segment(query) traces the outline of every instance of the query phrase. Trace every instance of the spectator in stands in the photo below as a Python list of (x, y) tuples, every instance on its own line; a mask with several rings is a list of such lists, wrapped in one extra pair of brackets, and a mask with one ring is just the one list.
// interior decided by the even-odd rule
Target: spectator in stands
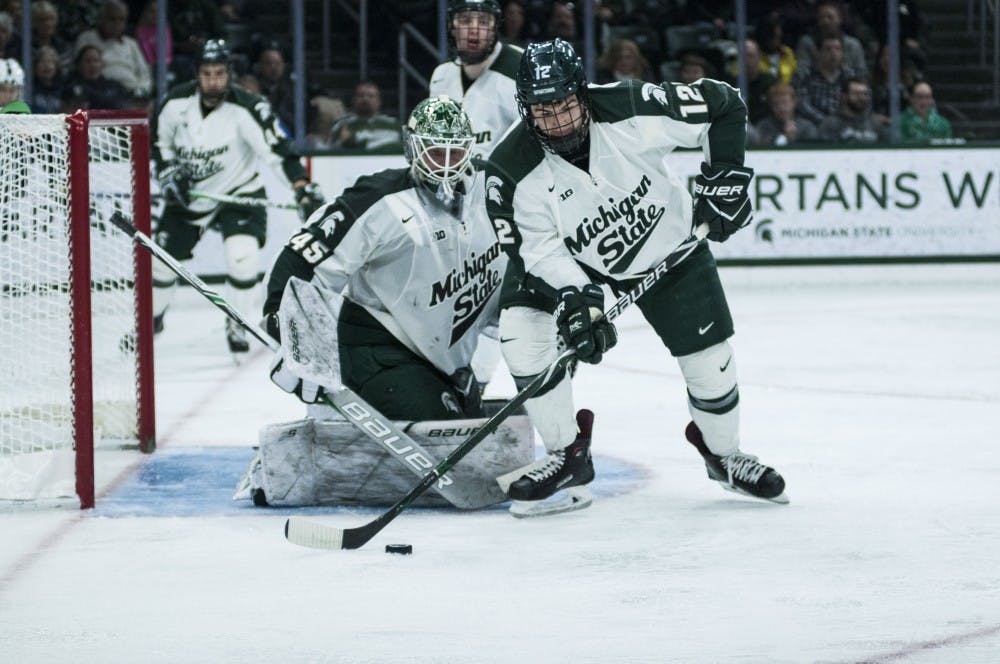
[(529, 41), (528, 25), (526, 19), (526, 12), (522, 0), (508, 0), (503, 6), (502, 20), (499, 27), (499, 38), (501, 42), (518, 46), (523, 48)]
[(577, 30), (576, 19), (572, 4), (567, 2), (557, 1), (552, 3), (548, 17), (545, 40), (559, 38), (575, 45), (577, 41)]
[(201, 53), (203, 45), (209, 39), (222, 37), (224, 22), (222, 14), (217, 3), (212, 0), (170, 0), (169, 22), (173, 37), (174, 60), (171, 66), (180, 81), (195, 78), (195, 58)]
[(381, 94), (377, 85), (369, 81), (363, 81), (356, 86), (353, 94), (351, 112), (345, 116), (332, 127), (331, 135), (334, 146), (339, 148), (368, 150), (386, 148), (395, 148), (402, 152), (402, 141), (399, 122), (396, 118), (380, 113), (381, 105)]
[(761, 70), (769, 73), (782, 83), (791, 83), (798, 68), (798, 64), (794, 53), (790, 47), (784, 43), (784, 35), (780, 17), (776, 12), (767, 15), (757, 24), (754, 35), (761, 52), (760, 66)]
[(841, 40), (844, 64), (858, 76), (867, 79), (868, 69), (863, 46), (857, 38), (844, 33), (842, 27), (843, 22), (842, 9), (839, 0), (822, 0), (816, 4), (816, 25), (813, 31), (802, 36), (797, 45), (795, 53), (799, 68), (812, 68), (817, 55), (817, 49), (824, 38), (837, 37)]
[(842, 41), (840, 37), (823, 37), (813, 67), (798, 70), (795, 81), (801, 114), (818, 125), (827, 117), (838, 113), (841, 107), (840, 102), (841, 90), (846, 80), (859, 77), (854, 71), (844, 65)]
[(642, 54), (635, 41), (628, 39), (613, 40), (602, 55), (600, 59), (595, 82), (599, 84), (613, 83), (619, 81), (631, 79), (652, 82), (652, 74), (649, 63)]
[(84, 45), (77, 54), (75, 73), (66, 86), (63, 98), (63, 111), (69, 113), (79, 109), (120, 109), (133, 107), (134, 103), (130, 92), (119, 82), (109, 79), (103, 75), (103, 61), (100, 49), (92, 45)]
[[(873, 112), (882, 119), (884, 124), (889, 124), (889, 91), (888, 76), (889, 68), (888, 47), (883, 45), (879, 52), (872, 75), (872, 104)], [(901, 54), (898, 91), (901, 101), (901, 105), (907, 102), (910, 90), (922, 77), (915, 65), (905, 54)]]
[(32, 26), (32, 48), (37, 49), (43, 46), (49, 46), (55, 49), (60, 56), (60, 67), (63, 72), (68, 68), (72, 51), (70, 45), (63, 41), (57, 34), (59, 15), (55, 6), (47, 0), (38, 0), (32, 4), (31, 12)]
[(0, 11), (0, 59), (7, 58), (14, 58), (19, 59), (20, 55), (20, 40), (15, 33), (13, 20), (9, 13)]
[(98, 21), (99, 7), (101, 0), (60, 0), (59, 8), (58, 35), (63, 42), (70, 45), (74, 44), (80, 34), (95, 27)]
[(953, 137), (951, 123), (936, 111), (932, 88), (929, 83), (922, 81), (913, 85), (910, 91), (910, 106), (900, 116), (901, 137), (903, 141), (915, 142), (933, 139), (949, 139)]
[(259, 81), (255, 75), (251, 73), (246, 73), (236, 79), (236, 84), (246, 90), (255, 94), (263, 96), (261, 86)]
[[(157, 0), (148, 0), (143, 7), (135, 32), (135, 38), (148, 64), (152, 68), (157, 63), (157, 29), (156, 16)], [(165, 48), (166, 62), (169, 67), (173, 60), (173, 47), (172, 32), (167, 24), (165, 38)]]
[(31, 106), (35, 114), (53, 114), (61, 112), (65, 83), (65, 79), (59, 71), (59, 55), (52, 47), (45, 46), (38, 49), (34, 55), (33, 65), (34, 71)]
[(681, 59), (681, 64), (679, 72), (679, 78), (683, 83), (688, 84), (703, 78), (713, 78), (715, 74), (708, 60), (703, 56), (693, 52), (688, 52), (683, 55)]
[(755, 132), (753, 144), (760, 146), (780, 146), (816, 140), (818, 136), (817, 126), (809, 120), (796, 115), (796, 91), (791, 85), (779, 82), (774, 84), (767, 92), (768, 115), (754, 124)]
[(103, 61), (103, 71), (105, 76), (122, 84), (137, 99), (148, 99), (151, 94), (152, 83), (149, 65), (136, 40), (125, 34), (128, 18), (128, 7), (120, 0), (104, 0), (100, 6), (97, 27), (81, 33), (77, 39), (75, 48), (77, 52), (85, 45), (94, 45), (100, 49)]
[(254, 68), (254, 72), (260, 85), (261, 95), (268, 99), (272, 106), (272, 110), (279, 118), (287, 132), (291, 134), (291, 129), (294, 125), (295, 102), (294, 87), (290, 77), (287, 72), (286, 62), (280, 49), (277, 44), (271, 43), (264, 47), (259, 54)]
[(768, 92), (777, 81), (776, 77), (769, 72), (761, 69), (761, 52), (756, 41), (748, 38), (744, 43), (744, 64), (746, 68), (747, 80), (746, 102), (748, 107), (748, 119), (754, 125), (769, 113)]
[(885, 141), (888, 137), (885, 127), (875, 118), (870, 109), (871, 93), (867, 82), (861, 78), (846, 77), (842, 83), (841, 106), (839, 112), (824, 119), (819, 128), (820, 139), (826, 142), (853, 144), (870, 144)]

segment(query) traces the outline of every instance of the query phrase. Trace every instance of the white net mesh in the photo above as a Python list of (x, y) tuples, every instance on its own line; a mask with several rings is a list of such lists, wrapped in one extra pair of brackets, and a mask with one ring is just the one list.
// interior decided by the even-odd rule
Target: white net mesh
[[(74, 447), (72, 357), (74, 346), (70, 313), (74, 306), (70, 290), (70, 207), (68, 130), (64, 116), (26, 116), (0, 115), (0, 406), (0, 499), (25, 499), (74, 495), (73, 459)], [(137, 387), (134, 267), (131, 240), (106, 222), (115, 208), (132, 217), (133, 191), (129, 128), (91, 126), (89, 151), (92, 330), (94, 410), (92, 414), (95, 442), (121, 444), (137, 440)]]

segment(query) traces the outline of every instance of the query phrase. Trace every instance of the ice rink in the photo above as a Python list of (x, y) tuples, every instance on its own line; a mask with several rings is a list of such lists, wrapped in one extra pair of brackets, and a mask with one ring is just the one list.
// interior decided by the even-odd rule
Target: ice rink
[[(502, 508), (473, 513), (427, 509), (406, 511), (362, 550), (324, 552), (295, 547), (281, 537), (286, 514), (229, 500), (261, 425), (300, 417), (300, 404), (268, 382), (265, 352), (236, 368), (225, 351), (222, 314), (190, 291), (182, 294), (156, 347), (159, 450), (148, 458), (133, 452), (99, 456), (103, 490), (96, 511), (0, 506), (0, 663), (55, 662), (831, 662), (996, 663), (1000, 657), (1000, 266), (972, 264), (722, 269), (738, 331), (733, 340), (740, 377), (743, 448), (785, 475), (789, 506), (738, 498), (707, 479), (700, 456), (683, 439), (688, 404), (678, 368), (633, 307), (620, 321), (621, 343), (599, 366), (581, 369), (576, 381), (577, 404), (595, 410), (596, 500), (590, 509), (546, 518), (514, 520)], [(315, 519), (342, 526), (362, 525), (380, 509), (312, 509)], [(387, 555), (384, 545), (411, 542), (413, 556)], [(514, 386), (505, 374), (490, 387), (494, 395), (510, 395)]]

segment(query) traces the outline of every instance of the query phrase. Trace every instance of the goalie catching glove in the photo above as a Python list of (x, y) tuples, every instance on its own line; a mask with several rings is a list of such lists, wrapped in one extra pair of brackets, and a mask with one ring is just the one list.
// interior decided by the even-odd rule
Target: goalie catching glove
[(296, 203), (299, 207), (299, 211), (303, 222), (307, 220), (310, 216), (326, 202), (324, 197), (318, 185), (314, 182), (310, 182), (301, 187), (294, 189)]
[(604, 353), (617, 344), (617, 333), (614, 325), (603, 317), (604, 295), (603, 290), (595, 284), (586, 284), (582, 290), (572, 286), (560, 289), (557, 296), (558, 302), (555, 312), (559, 334), (568, 347), (576, 350), (576, 357), (581, 361), (593, 364), (600, 363)]
[(749, 197), (749, 185), (754, 173), (753, 169), (732, 165), (718, 163), (711, 166), (702, 162), (700, 175), (696, 176), (694, 188), (695, 198), (693, 213), (694, 227), (707, 223), (709, 230), (708, 239), (723, 243), (731, 235), (751, 222), (753, 217), (752, 208)]
[(171, 201), (186, 207), (189, 203), (189, 193), (191, 186), (191, 179), (185, 166), (178, 162), (168, 162), (158, 171), (157, 178), (161, 191), (169, 203)]

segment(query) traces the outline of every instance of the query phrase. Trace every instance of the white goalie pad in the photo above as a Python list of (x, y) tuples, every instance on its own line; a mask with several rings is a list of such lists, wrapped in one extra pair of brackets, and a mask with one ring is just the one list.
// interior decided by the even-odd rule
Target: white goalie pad
[[(269, 425), (261, 431), (259, 453), (239, 485), (234, 499), (247, 498), (261, 489), (269, 506), (351, 505), (378, 506), (392, 505), (416, 485), (414, 475), (345, 420), (321, 421), (309, 418), (299, 421)], [(526, 415), (515, 415), (507, 419), (449, 472), (459, 497), (454, 504), (465, 509), (482, 508), (508, 500), (496, 482), (496, 478), (530, 462), (534, 456), (533, 430)], [(485, 422), (484, 419), (429, 421), (396, 423), (431, 455), (428, 470), (445, 457)], [(448, 506), (453, 504), (432, 488), (414, 501), (414, 506)]]

